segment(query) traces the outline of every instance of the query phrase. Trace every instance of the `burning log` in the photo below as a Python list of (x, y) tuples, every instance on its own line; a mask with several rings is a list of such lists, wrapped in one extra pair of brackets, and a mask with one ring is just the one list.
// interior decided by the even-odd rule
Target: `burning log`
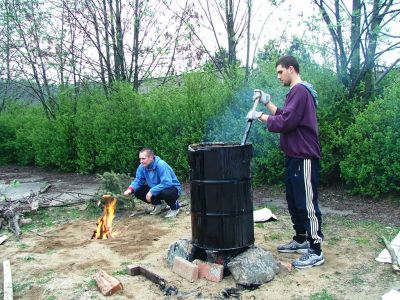
[(112, 295), (116, 292), (123, 289), (123, 285), (122, 284), (119, 280), (114, 277), (111, 276), (101, 269), (99, 272), (95, 274), (93, 278), (96, 282), (98, 287), (103, 295), (108, 296)]
[(116, 196), (111, 200), (112, 196), (110, 195), (103, 195), (102, 198), (106, 200), (105, 201), (103, 212), (103, 216), (99, 217), (97, 222), (96, 225), (96, 229), (93, 233), (91, 239), (107, 239), (112, 237), (112, 223), (115, 216), (115, 212), (117, 200)]

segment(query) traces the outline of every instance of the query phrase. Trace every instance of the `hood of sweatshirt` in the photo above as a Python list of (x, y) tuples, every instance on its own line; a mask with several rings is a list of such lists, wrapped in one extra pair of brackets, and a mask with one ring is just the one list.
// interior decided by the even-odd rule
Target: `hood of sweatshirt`
[(317, 107), (318, 106), (317, 93), (317, 92), (312, 85), (312, 84), (305, 81), (302, 81), (301, 84), (306, 87), (309, 92), (310, 92), (313, 97), (315, 106)]

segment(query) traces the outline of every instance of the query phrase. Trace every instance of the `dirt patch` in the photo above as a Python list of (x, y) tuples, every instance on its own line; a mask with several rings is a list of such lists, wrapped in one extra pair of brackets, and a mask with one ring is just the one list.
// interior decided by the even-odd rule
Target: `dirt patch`
[[(222, 290), (236, 287), (233, 276), (226, 276), (221, 283), (210, 282), (203, 279), (191, 283), (173, 273), (167, 265), (166, 260), (168, 245), (176, 240), (191, 237), (191, 220), (188, 206), (185, 206), (175, 220), (164, 219), (163, 215), (153, 216), (147, 214), (129, 218), (129, 212), (117, 215), (114, 222), (114, 230), (118, 233), (114, 238), (106, 240), (90, 240), (96, 224), (96, 218), (75, 220), (36, 231), (25, 231), (20, 240), (12, 237), (4, 244), (0, 246), (0, 259), (10, 259), (13, 279), (15, 299), (106, 299), (98, 291), (92, 279), (94, 273), (101, 269), (118, 278), (124, 286), (124, 290), (113, 296), (113, 299), (162, 299), (166, 298), (159, 288), (141, 276), (130, 276), (126, 274), (126, 265), (139, 263), (149, 268), (178, 288), (182, 299), (223, 299)], [(390, 266), (375, 262), (374, 259), (383, 248), (379, 236), (384, 235), (393, 237), (399, 230), (399, 219), (385, 218), (380, 219), (381, 213), (364, 214), (363, 204), (355, 205), (352, 198), (342, 199), (336, 190), (331, 198), (340, 199), (331, 206), (339, 211), (342, 206), (354, 213), (350, 215), (327, 214), (324, 218), (324, 231), (326, 238), (323, 245), (326, 261), (324, 265), (310, 269), (279, 274), (274, 280), (252, 291), (246, 290), (240, 292), (241, 299), (308, 299), (312, 295), (321, 295), (328, 294), (337, 299), (378, 299), (392, 288), (400, 289), (400, 276), (393, 274)], [(278, 260), (289, 262), (298, 257), (298, 254), (280, 254), (275, 250), (278, 244), (288, 241), (292, 237), (291, 223), (286, 209), (279, 207), (274, 210), (280, 220), (274, 222), (255, 225), (255, 244), (271, 252)], [(256, 188), (254, 192), (255, 204), (268, 204), (270, 199), (283, 199), (283, 192), (279, 189)], [(392, 201), (384, 201), (375, 207), (368, 202), (368, 210), (392, 213), (396, 208)], [(70, 174), (63, 178), (69, 178), (77, 184), (83, 180), (90, 180)], [(57, 180), (57, 173), (45, 174), (49, 180)], [(190, 199), (188, 185), (184, 186), (186, 200)], [(145, 204), (138, 203), (137, 209), (147, 208)], [(328, 207), (328, 199), (321, 201)], [(323, 189), (320, 198), (325, 198)], [(178, 299), (175, 295), (172, 299)]]

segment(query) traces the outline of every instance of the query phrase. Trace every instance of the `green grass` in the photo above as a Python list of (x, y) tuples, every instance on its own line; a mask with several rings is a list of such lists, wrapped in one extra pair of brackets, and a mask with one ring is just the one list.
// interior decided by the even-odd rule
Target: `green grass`
[(324, 288), (321, 292), (315, 293), (309, 296), (311, 297), (307, 298), (310, 300), (334, 300), (334, 297), (328, 293)]
[(27, 279), (23, 279), (20, 281), (14, 281), (12, 285), (13, 287), (13, 292), (16, 294), (21, 294), (27, 290), (31, 289), (34, 283), (33, 281)]
[(329, 244), (329, 245), (333, 245), (338, 244), (341, 240), (342, 242), (342, 238), (339, 236), (330, 236), (329, 234), (329, 239), (327, 239), (327, 240)]
[(87, 287), (90, 289), (96, 288), (97, 286), (97, 284), (95, 280), (94, 279), (90, 279), (88, 283), (87, 282)]
[(265, 228), (265, 224), (263, 223), (255, 223), (255, 227), (259, 228), (263, 228), (261, 229)]
[(395, 237), (400, 230), (399, 226), (389, 227), (378, 222), (369, 220), (354, 220), (348, 217), (336, 216), (335, 217), (327, 216), (323, 226), (324, 233), (330, 243), (339, 243), (344, 237), (339, 234), (340, 232), (352, 230), (356, 232), (348, 238), (358, 245), (366, 245), (370, 244), (379, 247), (384, 246), (380, 237), (385, 236), (390, 242)]
[(112, 275), (116, 276), (117, 275), (128, 275), (128, 271), (127, 266), (131, 263), (129, 262), (124, 262), (121, 264), (121, 268), (118, 270), (113, 272)]
[(365, 284), (365, 280), (360, 277), (361, 276), (356, 275), (350, 280), (352, 281), (350, 281), (352, 285), (361, 285)]
[(264, 236), (263, 236), (265, 241), (272, 240), (270, 241), (279, 240), (281, 238), (281, 234), (277, 232), (270, 232), (272, 233), (264, 234)]
[(20, 186), (20, 182), (18, 180), (14, 179), (12, 181), (11, 179), (10, 186), (12, 187), (16, 187)]
[(28, 246), (27, 244), (22, 242), (18, 242), (17, 244), (17, 248), (21, 249), (25, 249), (29, 247)]
[(54, 207), (56, 208), (41, 209), (34, 213), (29, 214), (28, 213), (26, 217), (32, 218), (32, 223), (24, 226), (22, 228), (23, 233), (31, 231), (42, 230), (53, 226), (57, 224), (63, 224), (74, 220), (81, 219), (86, 219), (94, 216), (98, 216), (102, 214), (101, 209), (97, 207), (95, 212), (94, 208), (84, 210), (80, 210), (75, 207)]
[(43, 277), (37, 279), (36, 283), (39, 285), (43, 285), (47, 283), (53, 279), (55, 274), (56, 274), (56, 272), (52, 270), (50, 270), (46, 272)]
[(28, 261), (32, 261), (36, 259), (34, 257), (33, 254), (29, 254), (23, 258), (25, 259), (23, 260)]
[(356, 244), (361, 245), (366, 245), (370, 243), (370, 239), (368, 237), (364, 237), (360, 236), (361, 237), (356, 237), (352, 239)]

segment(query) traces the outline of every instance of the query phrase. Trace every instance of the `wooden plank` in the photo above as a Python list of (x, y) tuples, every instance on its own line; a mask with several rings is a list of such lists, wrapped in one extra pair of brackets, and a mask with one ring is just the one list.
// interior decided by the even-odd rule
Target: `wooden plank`
[(101, 269), (99, 272), (94, 275), (94, 279), (103, 295), (108, 296), (112, 295), (116, 292), (123, 289), (122, 283), (117, 279), (116, 278), (111, 276)]
[(3, 260), (3, 272), (4, 282), (3, 299), (6, 300), (11, 300), (13, 299), (13, 295), (12, 280), (11, 269), (9, 260), (5, 260), (4, 262)]

